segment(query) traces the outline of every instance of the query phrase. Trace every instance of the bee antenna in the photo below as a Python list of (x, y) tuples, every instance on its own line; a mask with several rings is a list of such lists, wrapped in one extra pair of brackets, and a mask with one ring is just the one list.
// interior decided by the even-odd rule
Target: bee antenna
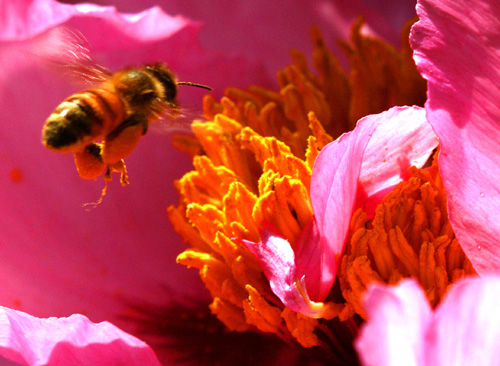
[(187, 85), (201, 88), (212, 91), (212, 88), (208, 86), (200, 84), (189, 82), (177, 82), (177, 85)]

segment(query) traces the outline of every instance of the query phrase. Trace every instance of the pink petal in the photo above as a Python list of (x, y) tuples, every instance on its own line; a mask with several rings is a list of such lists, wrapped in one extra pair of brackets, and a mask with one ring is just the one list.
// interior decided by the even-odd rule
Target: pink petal
[(372, 366), (409, 365), (434, 366), (499, 365), (498, 345), (500, 341), (500, 315), (498, 311), (498, 304), (500, 300), (500, 276), (487, 276), (482, 278), (471, 278), (463, 280), (453, 286), (433, 313), (423, 291), (415, 280), (406, 280), (394, 287), (376, 284), (370, 287), (365, 296), (365, 306), (369, 319), (363, 326), (355, 345), (363, 364)]
[(418, 69), (428, 81), (428, 100), (426, 104), (427, 117), (440, 139), (441, 149), (439, 160), (442, 178), (447, 192), (450, 222), (461, 245), (476, 270), (482, 274), (500, 271), (500, 247), (497, 239), (500, 235), (500, 224), (498, 218), (498, 209), (500, 205), (500, 181), (497, 176), (500, 169), (500, 107), (498, 101), (500, 97), (500, 50), (498, 46), (500, 42), (500, 4), (497, 0), (485, 1), (481, 0), (465, 1), (446, 0), (432, 1), (419, 1), (418, 10), (420, 22), (414, 26), (411, 37)]
[(358, 181), (364, 152), (372, 134), (376, 129), (376, 118), (366, 117), (359, 121), (354, 131), (344, 134), (340, 138), (324, 147), (315, 162), (311, 182), (311, 199), (318, 231), (321, 238), (319, 243), (310, 243), (319, 246), (320, 250), (315, 252), (317, 265), (315, 270), (320, 272), (321, 277), (319, 301), (324, 299), (330, 290), (335, 278), (338, 262), (343, 249), (358, 190)]
[(120, 365), (161, 365), (154, 353), (148, 345), (134, 337), (127, 334), (108, 322), (102, 322), (96, 325), (81, 315), (73, 315), (67, 318), (56, 318), (40, 319), (18, 311), (0, 307), (0, 355), (6, 359), (16, 362), (22, 365)]
[(282, 302), (287, 307), (294, 311), (299, 312), (305, 315), (316, 318), (321, 317), (325, 309), (322, 304), (315, 304), (310, 301), (304, 288), (302, 278), (298, 276), (295, 261), (295, 254), (288, 241), (282, 237), (278, 230), (268, 223), (263, 223), (263, 230), (260, 231), (261, 239), (261, 243), (256, 243), (242, 240), (242, 243), (255, 255), (263, 269), (266, 276), (274, 293)]
[(392, 114), (387, 112), (386, 119), (391, 119), (391, 123), (379, 123), (376, 132), (371, 139), (365, 151), (359, 179), (365, 196), (359, 200), (358, 204), (363, 205), (369, 215), (374, 214), (376, 206), (389, 190), (401, 181), (410, 178), (408, 167), (412, 166), (421, 167), (426, 163), (431, 153), (437, 146), (439, 142), (430, 125), (426, 122), (424, 110), (414, 106), (414, 108), (400, 108), (392, 109)]
[(377, 284), (370, 286), (365, 295), (364, 306), (369, 319), (363, 326), (355, 343), (356, 348), (363, 364), (367, 366), (375, 366), (424, 365), (426, 346), (425, 337), (428, 325), (432, 320), (432, 310), (419, 284), (413, 280), (405, 280), (395, 287)]
[(284, 0), (272, 3), (261, 1), (236, 2), (229, 0), (220, 0), (213, 2), (193, 0), (147, 0), (143, 1), (129, 0), (121, 1), (103, 0), (96, 3), (116, 5), (121, 11), (137, 12), (145, 8), (158, 5), (171, 14), (180, 14), (204, 22), (200, 34), (200, 42), (204, 47), (231, 55), (238, 54), (251, 59), (257, 59), (264, 62), (269, 75), (274, 75), (277, 71), (290, 63), (289, 52), (291, 48), (299, 49), (308, 55), (312, 48), (310, 38), (309, 27), (314, 24), (322, 29), (327, 44), (331, 45), (331, 50), (338, 56), (346, 58), (336, 45), (338, 39), (348, 39), (351, 26), (356, 18), (362, 15), (366, 18), (366, 31), (389, 41), (399, 47), (401, 26), (409, 19), (415, 15), (416, 0), (390, 0), (378, 1), (356, 0), (347, 2), (343, 0), (309, 2), (301, 0)]
[(364, 206), (372, 211), (386, 189), (397, 183), (407, 175), (406, 171), (413, 163), (421, 167), (437, 144), (435, 136), (427, 125), (423, 109), (416, 107), (395, 107), (381, 114), (368, 116), (359, 121), (354, 131), (343, 135), (337, 140), (327, 145), (318, 156), (314, 165), (311, 183), (311, 199), (320, 237), (320, 250), (315, 252), (317, 265), (314, 270), (321, 272), (320, 295), (316, 302), (324, 299), (333, 285), (339, 259), (344, 247), (352, 215), (358, 207)]
[(305, 287), (311, 300), (325, 299), (326, 295), (320, 292), (328, 290), (322, 286), (322, 275), (323, 271), (318, 266), (321, 262), (321, 254), (322, 245), (320, 245), (322, 239), (314, 216), (302, 231), (297, 241), (295, 249), (296, 257), (295, 263), (296, 265), (297, 278), (303, 278), (304, 280)]
[(500, 364), (500, 357), (498, 345), (500, 344), (500, 314), (497, 307), (500, 302), (500, 277), (496, 276), (485, 276), (487, 277), (469, 279), (461, 282), (454, 286), (439, 306), (435, 314), (434, 326), (427, 336), (428, 351), (428, 360), (433, 360), (429, 365), (433, 364), (437, 366), (454, 365), (461, 366), (474, 365), (494, 366)]

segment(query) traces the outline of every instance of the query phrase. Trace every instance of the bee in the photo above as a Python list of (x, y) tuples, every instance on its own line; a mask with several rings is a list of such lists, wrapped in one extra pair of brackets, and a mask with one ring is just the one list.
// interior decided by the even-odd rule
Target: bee
[[(79, 177), (86, 179), (95, 179), (104, 173), (105, 182), (109, 181), (113, 172), (119, 172), (122, 186), (129, 184), (124, 159), (130, 155), (147, 131), (150, 124), (161, 119), (170, 110), (175, 110), (178, 106), (176, 99), (178, 85), (187, 85), (212, 90), (209, 86), (188, 82), (179, 82), (166, 64), (160, 62), (140, 67), (127, 67), (113, 74), (100, 66), (90, 64), (91, 60), (84, 50), (81, 57), (74, 52), (75, 61), (71, 68), (76, 69), (88, 79), (100, 83), (90, 88), (71, 95), (56, 107), (45, 123), (42, 133), (42, 144), (51, 151), (63, 153), (73, 153)], [(80, 51), (85, 49), (80, 47)]]

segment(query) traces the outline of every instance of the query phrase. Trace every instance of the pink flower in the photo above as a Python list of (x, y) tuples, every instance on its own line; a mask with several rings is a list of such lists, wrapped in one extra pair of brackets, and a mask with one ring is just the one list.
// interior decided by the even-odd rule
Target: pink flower
[(361, 119), (353, 131), (345, 134), (325, 147), (316, 159), (311, 180), (311, 200), (315, 216), (299, 238), (295, 251), (291, 249), (290, 244), (277, 233), (271, 231), (262, 235), (263, 239), (260, 244), (245, 242), (261, 263), (275, 293), (288, 308), (312, 317), (323, 317), (331, 310), (332, 306), (314, 303), (324, 301), (332, 288), (341, 255), (344, 251), (352, 215), (357, 208), (363, 207), (372, 212), (375, 206), (389, 189), (409, 175), (408, 168), (413, 165), (419, 167), (425, 163), (438, 142), (425, 118), (424, 110), (417, 107), (396, 107), (386, 112)]
[[(478, 2), (474, 16), (463, 23), (461, 8), (466, 5), (453, 2), (421, 1), (417, 10), (422, 20), (413, 28), (412, 38), (416, 61), (420, 71), (429, 81), (429, 98), (426, 106), (427, 118), (440, 139), (441, 149), (439, 161), (449, 201), (450, 221), (459, 241), (478, 273), (498, 272), (499, 256), (496, 242), (490, 239), (498, 237), (499, 231), (494, 219), (499, 205), (495, 174), (498, 170), (499, 152), (497, 141), (499, 109), (491, 99), (498, 91), (498, 85), (492, 75), (498, 56), (492, 44), (500, 43), (500, 37), (493, 29), (497, 29), (497, 18), (490, 15), (500, 13), (500, 7), (490, 2)], [(339, 257), (343, 250), (351, 213), (360, 205), (359, 196), (361, 192), (370, 199), (371, 189), (363, 187), (363, 180), (355, 170), (352, 176), (335, 165), (335, 154), (329, 155), (330, 146), (322, 151), (315, 164), (311, 186), (311, 195), (316, 220), (318, 224), (317, 235), (304, 235), (308, 239), (299, 244), (295, 252), (293, 284), (305, 275), (313, 279), (305, 288), (312, 299), (323, 300), (331, 289)], [(293, 298), (294, 302), (288, 302), (293, 309), (300, 309), (305, 314), (309, 313), (303, 300), (300, 306), (296, 305), (305, 293), (301, 291), (289, 290), (279, 298)], [(339, 161), (345, 159), (350, 167), (364, 164), (369, 170), (369, 165), (364, 163), (361, 154), (351, 160), (350, 149), (339, 149)], [(375, 169), (366, 172), (366, 183), (373, 182), (377, 186), (379, 179), (374, 173), (381, 171), (374, 165)], [(361, 121), (351, 135), (354, 142), (357, 132), (367, 140), (372, 132), (361, 132)], [(368, 199), (365, 204), (369, 206), (377, 201)], [(300, 262), (308, 263), (306, 267), (300, 270)], [(273, 281), (284, 281), (283, 276)], [(305, 252), (302, 245), (310, 250)], [(404, 143), (399, 147), (404, 149)]]
[(463, 280), (453, 286), (435, 310), (431, 308), (419, 284), (412, 280), (405, 280), (395, 287), (390, 287), (383, 285), (373, 285), (366, 294), (365, 303), (369, 318), (362, 329), (356, 342), (356, 346), (363, 364), (368, 366), (415, 365), (437, 366), (478, 364), (483, 365), (499, 365), (498, 345), (500, 341), (500, 319), (498, 311), (500, 288), (500, 277), (487, 276), (486, 277)]
[[(45, 69), (31, 46), (42, 44), (47, 32), (60, 25), (78, 30), (86, 37), (95, 60), (113, 70), (160, 60), (165, 61), (184, 80), (202, 83), (214, 87), (214, 97), (219, 97), (226, 86), (273, 85), (271, 71), (284, 66), (291, 46), (307, 49), (309, 23), (322, 23), (331, 43), (341, 36), (345, 38), (353, 17), (367, 10), (367, 31), (386, 36), (391, 33), (395, 42), (401, 25), (411, 14), (411, 7), (404, 6), (402, 12), (389, 21), (382, 12), (360, 2), (359, 8), (341, 6), (341, 2), (313, 7), (292, 3), (271, 10), (282, 15), (284, 9), (304, 7), (304, 12), (297, 11), (281, 18), (272, 16), (267, 6), (263, 8), (248, 4), (255, 17), (239, 8), (232, 19), (237, 31), (227, 32), (221, 19), (227, 9), (224, 5), (208, 9), (196, 4), (183, 11), (182, 3), (165, 2), (173, 13), (189, 14), (195, 19), (209, 19), (206, 27), (180, 16), (170, 17), (158, 7), (135, 14), (123, 14), (110, 7), (101, 7), (89, 4), (67, 5), (50, 0), (4, 1), (0, 6), (0, 57), (3, 61), (0, 73), (0, 108), (5, 125), (1, 132), (0, 163), (2, 169), (1, 222), (2, 256), (1, 277), (5, 279), (0, 297), (0, 304), (40, 317), (67, 316), (77, 312), (84, 313), (94, 322), (107, 320), (136, 335), (139, 331), (130, 320), (133, 305), (158, 307), (174, 303), (181, 304), (192, 297), (198, 301), (204, 301), (204, 293), (195, 274), (175, 265), (174, 257), (184, 248), (179, 237), (166, 224), (165, 208), (178, 198), (171, 182), (189, 168), (189, 159), (170, 145), (171, 136), (155, 132), (148, 133), (127, 161), (132, 185), (122, 189), (115, 178), (103, 203), (88, 213), (80, 207), (83, 203), (96, 201), (104, 183), (80, 180), (71, 157), (47, 152), (40, 143), (40, 131), (45, 120), (59, 102), (82, 87), (70, 85), (67, 80)], [(106, 326), (103, 330), (111, 337), (97, 338), (89, 343), (107, 343), (110, 339), (134, 347), (139, 344), (139, 353), (151, 357), (142, 343)], [(181, 104), (192, 110), (200, 110), (202, 91), (185, 88), (179, 91)], [(35, 328), (45, 322), (6, 310), (9, 315)], [(13, 357), (13, 346), (6, 346), (0, 354), (10, 359), (21, 360)], [(67, 321), (86, 328), (87, 322), (70, 316)], [(130, 4), (126, 10), (141, 11), (144, 5)], [(40, 347), (22, 331), (34, 350)], [(294, 19), (279, 24), (274, 19)], [(54, 324), (67, 324), (65, 320), (53, 320)]]

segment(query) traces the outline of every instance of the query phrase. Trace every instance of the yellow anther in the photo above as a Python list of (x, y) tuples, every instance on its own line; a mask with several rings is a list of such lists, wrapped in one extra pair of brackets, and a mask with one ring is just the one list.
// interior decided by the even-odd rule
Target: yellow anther
[(445, 293), (450, 283), (467, 274), (476, 274), (454, 236), (448, 221), (446, 209), (446, 198), (436, 162), (430, 168), (424, 169), (410, 168), (412, 177), (396, 186), (382, 201), (376, 209), (375, 217), (370, 221), (366, 221), (366, 216), (361, 209), (354, 214), (351, 223), (350, 243), (341, 264), (339, 276), (340, 284), (347, 305), (341, 315), (344, 321), (355, 313), (365, 318), (361, 303), (362, 297), (367, 285), (372, 281), (394, 284), (404, 277), (413, 277), (418, 279), (425, 290), (428, 298), (432, 305), (436, 305)]
[(274, 333), (278, 332), (279, 328), (283, 326), (283, 320), (281, 317), (281, 310), (278, 308), (269, 304), (252, 286), (248, 285), (247, 284), (246, 289), (249, 295), (248, 299), (243, 303), (243, 307), (248, 323), (253, 325), (263, 332), (270, 332)]
[[(229, 329), (238, 331), (255, 330), (274, 333), (292, 343), (296, 341), (305, 347), (320, 346), (317, 335), (324, 322), (335, 317), (346, 320), (360, 310), (360, 301), (368, 283), (373, 280), (394, 283), (410, 272), (418, 273), (419, 265), (418, 238), (424, 238), (434, 245), (438, 257), (434, 282), (437, 294), (444, 292), (447, 282), (440, 279), (437, 268), (444, 268), (455, 276), (462, 276), (468, 266), (459, 260), (443, 260), (452, 250), (439, 247), (436, 238), (447, 235), (452, 241), (452, 232), (444, 218), (446, 206), (434, 194), (432, 189), (422, 188), (417, 183), (410, 187), (407, 199), (391, 198), (379, 209), (381, 217), (369, 222), (364, 212), (356, 213), (351, 224), (351, 248), (347, 250), (340, 267), (339, 280), (346, 303), (336, 304), (330, 301), (315, 303), (309, 300), (304, 290), (302, 295), (321, 320), (313, 320), (286, 309), (271, 289), (259, 263), (242, 242), (246, 240), (258, 243), (263, 222), (273, 224), (293, 247), (313, 214), (310, 199), (310, 182), (315, 159), (324, 146), (352, 128), (361, 114), (382, 112), (397, 103), (399, 92), (403, 97), (402, 86), (412, 92), (404, 94), (405, 104), (417, 104), (410, 97), (419, 93), (425, 97), (425, 81), (418, 82), (412, 79), (414, 67), (408, 45), (400, 55), (389, 44), (366, 37), (360, 33), (361, 20), (352, 28), (352, 46), (345, 46), (352, 68), (350, 74), (346, 73), (326, 47), (318, 28), (312, 27), (314, 71), (309, 69), (306, 56), (297, 51), (292, 52), (293, 64), (278, 73), (279, 92), (256, 87), (245, 89), (228, 88), (219, 103), (208, 95), (203, 102), (205, 122), (194, 122), (191, 127), (195, 137), (176, 137), (175, 144), (192, 157), (194, 169), (175, 183), (181, 197), (178, 207), (169, 207), (168, 214), (173, 226), (192, 247), (177, 257), (178, 263), (197, 268), (213, 299), (210, 309)], [(420, 196), (421, 208), (413, 208), (417, 199), (411, 194)], [(401, 257), (413, 251), (416, 261)], [(377, 62), (369, 61), (366, 56), (378, 58)], [(418, 214), (422, 219), (412, 220)], [(408, 236), (407, 229), (415, 233)]]

